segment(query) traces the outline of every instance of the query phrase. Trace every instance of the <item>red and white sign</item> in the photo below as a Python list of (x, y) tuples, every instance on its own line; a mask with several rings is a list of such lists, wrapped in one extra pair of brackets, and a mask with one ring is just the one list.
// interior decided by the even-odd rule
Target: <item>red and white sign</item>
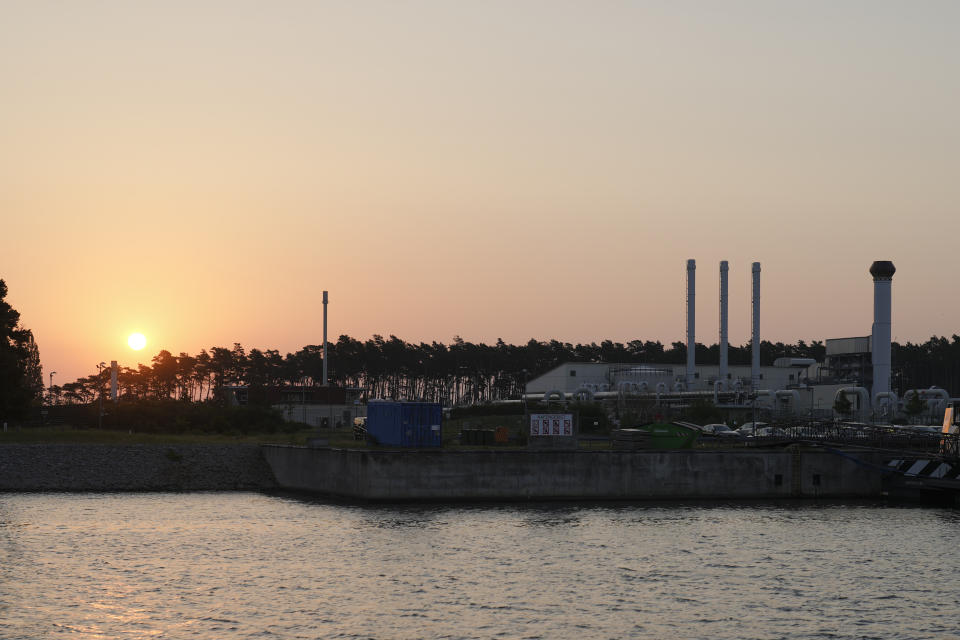
[(566, 436), (571, 437), (573, 434), (573, 425), (572, 414), (531, 414), (530, 421), (530, 436)]

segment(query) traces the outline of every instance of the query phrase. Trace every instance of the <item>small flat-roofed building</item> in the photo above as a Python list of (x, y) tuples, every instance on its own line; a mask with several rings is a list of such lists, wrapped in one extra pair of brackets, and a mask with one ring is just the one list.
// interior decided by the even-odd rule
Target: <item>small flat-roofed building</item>
[(251, 394), (263, 394), (265, 403), (280, 411), (287, 422), (300, 422), (318, 427), (351, 428), (353, 424), (353, 418), (366, 416), (366, 405), (362, 403), (363, 389), (350, 387), (320, 386), (274, 386), (257, 389), (252, 389), (245, 385), (225, 386), (221, 389), (229, 403), (239, 406), (247, 405), (252, 401)]

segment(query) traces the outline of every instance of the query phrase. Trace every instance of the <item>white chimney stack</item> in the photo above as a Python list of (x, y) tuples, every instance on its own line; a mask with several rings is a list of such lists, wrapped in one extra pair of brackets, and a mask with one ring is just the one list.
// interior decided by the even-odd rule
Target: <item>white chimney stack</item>
[(686, 390), (691, 390), (694, 384), (695, 374), (695, 275), (696, 265), (694, 259), (688, 259), (687, 264), (687, 355), (686, 380)]
[(760, 378), (760, 279), (761, 267), (759, 262), (752, 263), (752, 334), (751, 353), (752, 357), (751, 368), (751, 387), (753, 391), (759, 390)]
[(322, 386), (328, 386), (328, 354), (327, 331), (327, 317), (328, 295), (328, 291), (323, 291), (323, 295), (322, 299), (323, 305), (323, 355)]
[(729, 388), (727, 381), (728, 371), (728, 261), (720, 261), (720, 288), (719, 301), (720, 305), (719, 314), (719, 378), (725, 390)]
[(892, 278), (896, 269), (891, 261), (875, 261), (869, 269), (874, 281), (874, 319), (872, 329), (873, 396), (879, 393), (890, 391), (891, 362), (891, 300)]

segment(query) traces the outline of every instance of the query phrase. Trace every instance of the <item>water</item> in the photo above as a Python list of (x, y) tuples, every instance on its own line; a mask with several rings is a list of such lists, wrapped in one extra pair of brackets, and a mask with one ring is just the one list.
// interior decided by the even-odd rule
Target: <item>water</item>
[(860, 505), (552, 505), (360, 507), (248, 493), (196, 494), (0, 494), (0, 638), (434, 638), (946, 638), (960, 636), (960, 555), (956, 551), (960, 513), (951, 510)]

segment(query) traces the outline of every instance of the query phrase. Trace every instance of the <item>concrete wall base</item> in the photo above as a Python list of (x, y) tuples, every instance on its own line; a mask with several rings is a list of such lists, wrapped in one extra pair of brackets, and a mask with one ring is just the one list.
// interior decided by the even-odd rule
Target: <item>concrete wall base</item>
[(860, 498), (879, 498), (882, 494), (878, 455), (860, 452), (842, 456), (823, 451), (778, 450), (774, 451), (741, 450), (719, 451), (680, 450), (672, 451), (559, 451), (495, 450), (458, 451), (400, 450), (360, 450), (264, 445), (264, 455), (280, 487), (352, 499), (392, 501), (425, 500), (680, 499)]

